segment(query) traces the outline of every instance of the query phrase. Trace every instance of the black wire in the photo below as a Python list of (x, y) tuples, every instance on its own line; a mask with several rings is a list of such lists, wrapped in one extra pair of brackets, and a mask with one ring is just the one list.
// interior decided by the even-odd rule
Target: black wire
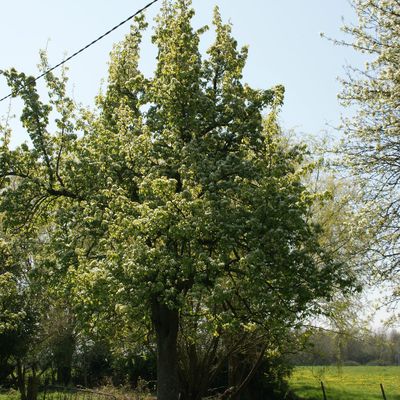
[[(99, 37), (80, 49), (64, 60), (56, 65), (50, 68), (34, 79), (35, 82), (54, 70), (58, 68), (72, 59), (108, 35), (117, 29), (124, 24), (133, 19), (133, 18), (147, 9), (159, 0), (154, 0), (145, 6), (121, 22)], [(13, 96), (13, 93), (10, 94), (0, 99), (0, 103), (1, 102)]]

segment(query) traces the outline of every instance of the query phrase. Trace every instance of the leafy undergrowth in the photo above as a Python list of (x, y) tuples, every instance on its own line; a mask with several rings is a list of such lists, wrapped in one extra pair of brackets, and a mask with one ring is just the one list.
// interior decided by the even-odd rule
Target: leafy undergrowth
[(328, 367), (322, 366), (315, 366), (311, 367), (296, 367), (290, 380), (290, 387), (297, 396), (307, 400), (318, 400), (323, 399), (321, 385), (321, 380), (324, 384), (328, 400), (350, 400), (357, 399), (370, 400), (382, 400), (383, 396), (380, 387), (381, 382), (388, 400), (400, 400), (400, 367), (362, 366), (348, 366), (342, 367), (332, 366)]
[[(117, 400), (156, 400), (156, 397), (151, 392), (146, 381), (139, 381), (137, 389), (133, 391), (129, 386), (121, 386), (117, 387), (110, 385), (103, 386), (99, 388), (93, 389), (88, 392), (51, 391), (43, 392), (39, 392), (37, 399), (40, 400), (46, 399), (47, 400), (112, 400), (113, 398), (104, 395), (112, 395)], [(20, 400), (19, 392), (14, 390), (10, 390), (8, 391), (0, 392), (0, 400)]]
[(148, 382), (139, 378), (139, 380), (137, 383), (137, 387), (135, 391), (132, 390), (129, 385), (125, 386), (118, 386), (118, 387), (111, 385), (107, 385), (102, 387), (98, 389), (99, 392), (109, 394), (114, 396), (118, 400), (156, 400), (156, 397), (152, 393)]

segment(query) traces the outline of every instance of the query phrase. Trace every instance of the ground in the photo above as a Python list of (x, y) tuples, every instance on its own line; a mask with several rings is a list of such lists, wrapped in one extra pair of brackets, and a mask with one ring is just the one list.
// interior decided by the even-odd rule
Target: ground
[(315, 366), (311, 367), (296, 367), (290, 381), (290, 385), (296, 395), (304, 399), (311, 400), (322, 400), (321, 380), (324, 384), (328, 400), (352, 400), (356, 399), (373, 400), (383, 399), (380, 384), (382, 384), (388, 400), (400, 400), (400, 367), (392, 366), (387, 367), (375, 366), (346, 366), (342, 367), (338, 366)]

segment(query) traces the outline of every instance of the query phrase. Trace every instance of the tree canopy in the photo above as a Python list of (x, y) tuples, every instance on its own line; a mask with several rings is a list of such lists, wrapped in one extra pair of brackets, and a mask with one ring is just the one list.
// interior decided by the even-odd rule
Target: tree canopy
[[(1, 196), (0, 211), (8, 232), (24, 229), (25, 235), (42, 238), (42, 251), (31, 255), (52, 274), (63, 276), (64, 288), (74, 299), (74, 309), (95, 330), (123, 327), (126, 335), (154, 330), (157, 350), (158, 398), (176, 400), (180, 389), (178, 374), (178, 339), (187, 321), (195, 321), (195, 327), (215, 337), (242, 332), (263, 332), (276, 337), (311, 315), (322, 312), (321, 301), (329, 301), (335, 291), (351, 287), (354, 278), (342, 261), (338, 262), (320, 245), (321, 228), (308, 217), (315, 197), (305, 186), (303, 178), (311, 168), (304, 161), (305, 148), (285, 141), (277, 123), (277, 114), (283, 102), (283, 86), (266, 90), (254, 89), (242, 82), (248, 48), (239, 49), (228, 24), (224, 24), (217, 8), (214, 15), (215, 40), (204, 57), (199, 50), (200, 35), (206, 28), (196, 31), (190, 26), (194, 12), (188, 0), (165, 1), (152, 40), (158, 49), (157, 64), (153, 77), (146, 78), (139, 68), (142, 33), (147, 25), (142, 17), (137, 18), (128, 36), (112, 50), (107, 90), (97, 98), (97, 111), (79, 110), (67, 95), (65, 75), (46, 74), (48, 99), (40, 99), (34, 79), (12, 69), (4, 73), (15, 96), (21, 96), (25, 105), (20, 118), (32, 141), (32, 147), (24, 144), (14, 150), (9, 147), (9, 132), (5, 132), (0, 158)], [(42, 55), (42, 69), (47, 67), (46, 55)], [(197, 398), (194, 394), (186, 393), (188, 398)]]

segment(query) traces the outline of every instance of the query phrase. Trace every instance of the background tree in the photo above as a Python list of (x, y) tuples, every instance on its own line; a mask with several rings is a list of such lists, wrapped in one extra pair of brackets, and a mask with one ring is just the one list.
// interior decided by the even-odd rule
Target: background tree
[[(336, 43), (348, 46), (366, 55), (367, 62), (362, 70), (349, 66), (347, 77), (342, 80), (343, 89), (339, 97), (345, 107), (354, 107), (355, 112), (353, 116), (344, 120), (344, 129), (346, 136), (343, 146), (344, 162), (359, 179), (363, 188), (364, 205), (359, 217), (361, 222), (368, 222), (367, 234), (373, 233), (375, 237), (366, 260), (376, 267), (379, 274), (389, 281), (398, 282), (399, 239), (399, 207), (400, 203), (399, 188), (400, 170), (399, 166), (400, 98), (400, 77), (399, 73), (400, 51), (400, 3), (396, 0), (354, 0), (352, 3), (358, 18), (357, 24), (344, 26), (344, 32), (350, 35), (353, 40), (349, 42), (341, 41)], [(393, 295), (397, 298), (398, 286), (394, 285)]]
[(338, 332), (320, 329), (322, 330), (315, 330), (309, 338), (307, 345), (304, 350), (290, 357), (291, 361), (296, 365), (346, 365), (350, 366), (359, 365), (399, 365), (399, 354), (400, 350), (399, 335), (398, 331), (394, 330), (388, 332), (383, 330), (374, 331), (363, 329), (350, 329), (346, 332)]
[(40, 338), (40, 314), (40, 294), (34, 284), (32, 274), (32, 260), (29, 256), (32, 246), (29, 239), (17, 236), (8, 235), (1, 231), (0, 242), (0, 367), (0, 382), (5, 383), (7, 378), (13, 380), (20, 393), (22, 400), (34, 400), (37, 392), (37, 385), (36, 374), (39, 368), (38, 358)]

